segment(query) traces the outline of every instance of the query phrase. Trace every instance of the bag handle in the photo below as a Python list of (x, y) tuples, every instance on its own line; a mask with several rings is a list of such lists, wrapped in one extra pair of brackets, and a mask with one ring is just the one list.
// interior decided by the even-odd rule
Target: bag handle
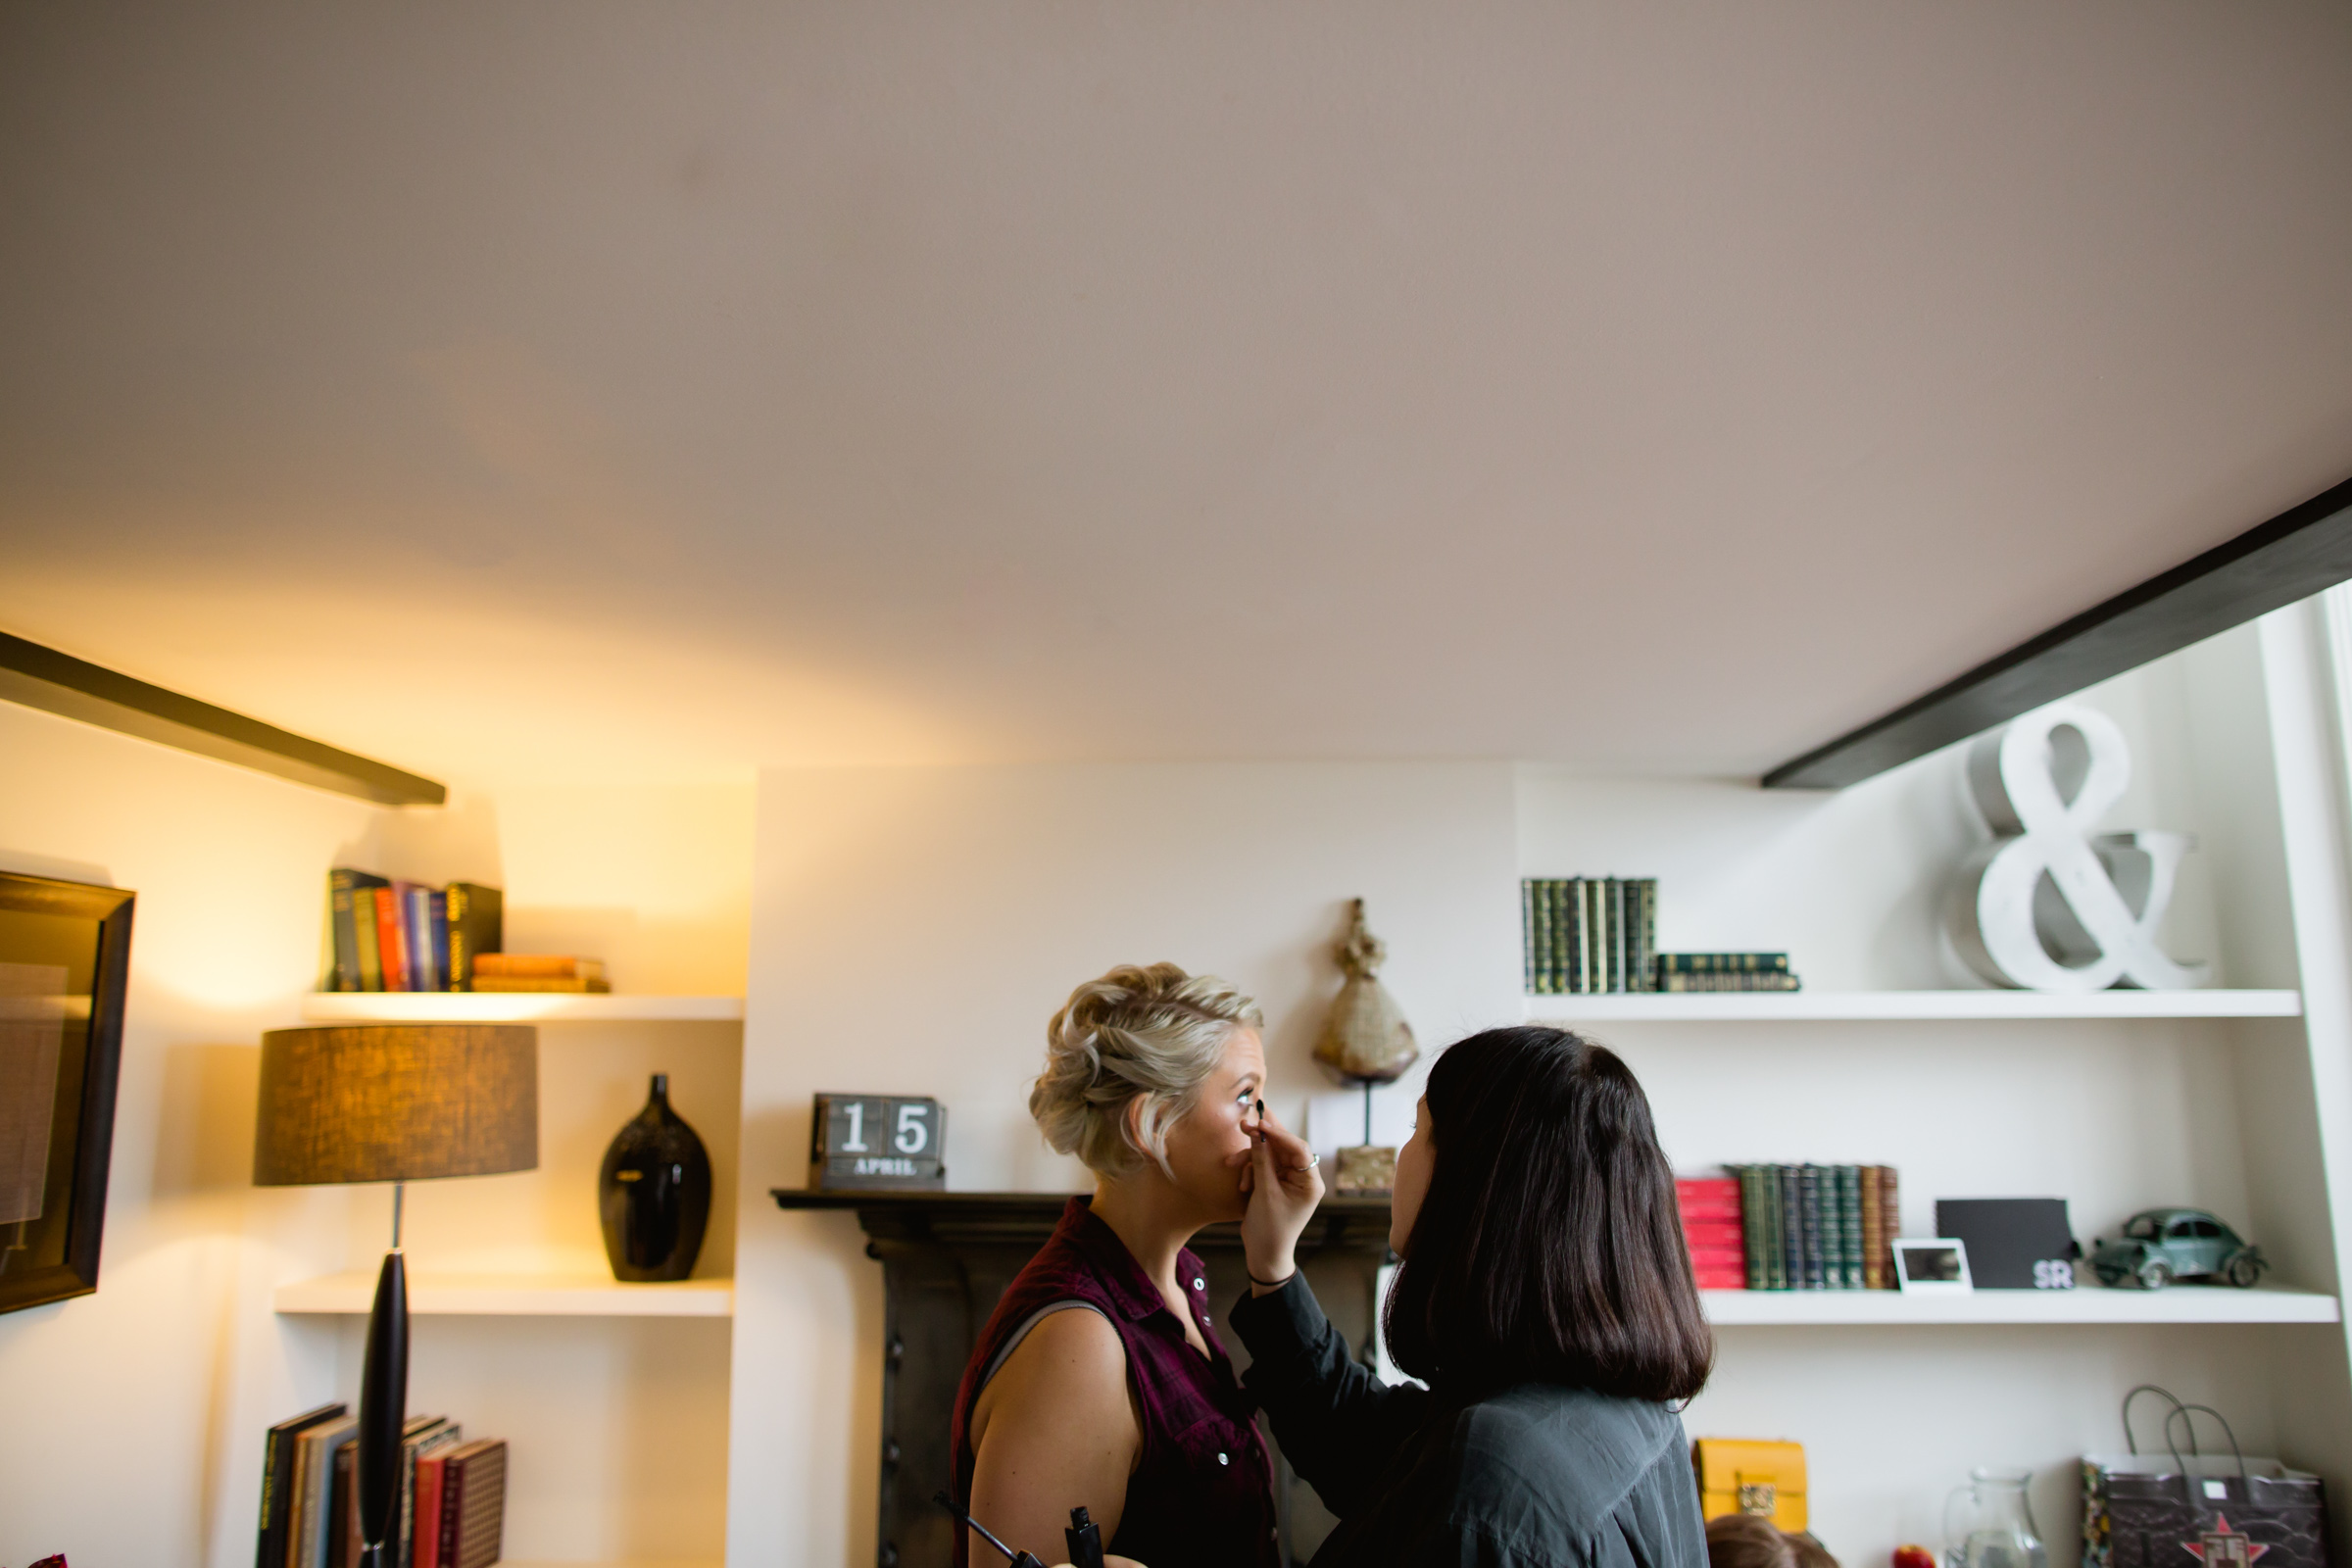
[[(2154, 1394), (2174, 1407), (2166, 1422), (2166, 1436), (2169, 1444), (2172, 1415), (2180, 1412), (2182, 1408), (2181, 1402), (2168, 1391), (2156, 1385), (2147, 1384), (2135, 1387), (2125, 1396), (2122, 1409), (2122, 1417), (2129, 1451), (2135, 1456), (2139, 1453), (2131, 1424), (2131, 1410), (2133, 1402), (2141, 1394)], [(2196, 1454), (2195, 1438), (2192, 1424), (2189, 1435), (2192, 1454)]]
[[(2171, 1445), (2173, 1423), (2178, 1418), (2189, 1431), (2191, 1455), (2197, 1454), (2191, 1412), (2202, 1412), (2212, 1417), (2221, 1425), (2236, 1458), (2239, 1478), (2243, 1486), (2248, 1480), (2246, 1464), (2240, 1447), (2229, 1423), (2218, 1411), (2205, 1404), (2181, 1404), (2176, 1400), (2176, 1408), (2166, 1416), (2166, 1438)], [(2176, 1464), (2180, 1463), (2180, 1451), (2175, 1447), (2172, 1451)]]

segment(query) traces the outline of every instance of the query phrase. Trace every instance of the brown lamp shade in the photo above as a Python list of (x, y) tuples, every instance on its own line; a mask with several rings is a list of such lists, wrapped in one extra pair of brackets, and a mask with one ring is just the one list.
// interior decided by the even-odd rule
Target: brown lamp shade
[(263, 1186), (385, 1182), (494, 1174), (537, 1167), (537, 1031), (531, 1026), (428, 1024), (323, 1027), (264, 1033), (253, 1180)]

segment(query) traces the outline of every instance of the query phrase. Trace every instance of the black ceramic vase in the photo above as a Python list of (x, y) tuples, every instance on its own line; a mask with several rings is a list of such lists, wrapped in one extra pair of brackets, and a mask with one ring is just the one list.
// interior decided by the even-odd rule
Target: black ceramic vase
[(682, 1280), (690, 1276), (706, 1234), (713, 1183), (708, 1154), (700, 1138), (668, 1105), (666, 1074), (653, 1074), (648, 1102), (641, 1112), (622, 1127), (607, 1151), (600, 1173), (600, 1201), (603, 1235), (611, 1266), (617, 1280), (634, 1282)]

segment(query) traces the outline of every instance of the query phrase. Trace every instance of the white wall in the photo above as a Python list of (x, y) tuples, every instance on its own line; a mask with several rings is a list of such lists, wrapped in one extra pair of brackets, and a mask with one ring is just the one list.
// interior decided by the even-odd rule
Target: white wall
[[(1742, 780), (1598, 778), (1542, 764), (1519, 769), (1518, 861), (1526, 876), (1619, 875), (1660, 878), (1659, 951), (1786, 951), (1807, 986), (1820, 990), (1911, 989), (1984, 985), (1942, 954), (1939, 907), (1953, 866), (1986, 836), (1964, 785), (1965, 746), (1951, 747), (1839, 792), (1763, 791)], [(2165, 828), (2197, 834), (2200, 846), (2185, 858), (2163, 940), (2176, 956), (2216, 960), (2216, 985), (2294, 985), (2293, 952), (2255, 630), (2249, 625), (2091, 688), (2076, 699), (2116, 718), (2132, 750), (2132, 782), (2100, 830)], [(2231, 915), (2227, 942), (2216, 910), (2217, 877), (2226, 880)]]
[[(929, 1093), (950, 1104), (950, 1186), (967, 1190), (1080, 1190), (1080, 1167), (1044, 1150), (1024, 1108), (1049, 1016), (1075, 984), (1119, 961), (1166, 959), (1226, 975), (1257, 996), (1268, 1012), (1270, 1103), (1289, 1118), (1318, 1096), (1335, 1144), (1354, 1098), (1334, 1092), (1307, 1053), (1339, 975), (1329, 956), (1348, 898), (1361, 896), (1392, 956), (1384, 976), (1428, 1048), (1517, 1015), (1519, 983), (1511, 771), (1501, 764), (1408, 764), (1086, 766), (771, 772), (761, 778), (746, 1067), (729, 1560), (738, 1566), (872, 1561), (879, 1415), (881, 1279), (848, 1214), (781, 1214), (765, 1190), (804, 1184), (810, 1095), (827, 1089)], [(1416, 1091), (1410, 1081), (1382, 1092), (1381, 1137), (1400, 1137)]]
[(96, 1295), (0, 1316), (0, 1387), (8, 1391), (0, 1426), (0, 1562), (23, 1563), (59, 1551), (74, 1563), (161, 1565), (252, 1556), (253, 1493), (233, 1483), (257, 1467), (242, 1451), (327, 1375), (328, 1363), (278, 1336), (267, 1300), (289, 1256), (339, 1248), (345, 1198), (335, 1192), (256, 1192), (249, 1185), (258, 1033), (292, 1022), (292, 1000), (315, 983), (324, 868), (370, 826), (372, 807), (0, 703), (0, 864), (11, 870), (125, 887), (138, 893), (100, 1285)]

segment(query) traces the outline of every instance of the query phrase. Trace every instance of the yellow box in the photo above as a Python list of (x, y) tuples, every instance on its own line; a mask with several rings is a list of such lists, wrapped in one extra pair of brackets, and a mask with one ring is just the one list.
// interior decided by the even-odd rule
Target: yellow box
[(1802, 1446), (1793, 1442), (1711, 1439), (1699, 1439), (1694, 1443), (1693, 1455), (1704, 1517), (1709, 1520), (1729, 1514), (1746, 1513), (1770, 1518), (1778, 1528), (1793, 1533), (1807, 1529), (1806, 1471)]

